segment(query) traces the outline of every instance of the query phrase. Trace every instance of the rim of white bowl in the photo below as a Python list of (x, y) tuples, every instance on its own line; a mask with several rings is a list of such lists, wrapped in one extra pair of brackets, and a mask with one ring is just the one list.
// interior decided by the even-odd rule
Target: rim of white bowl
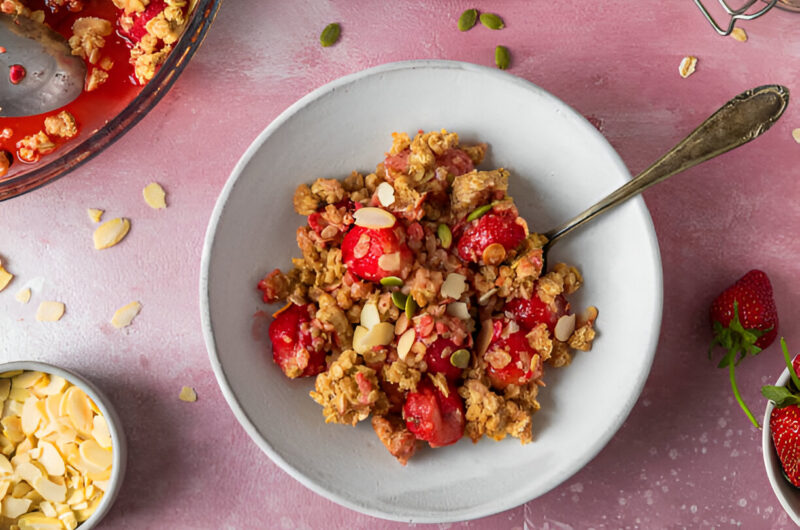
[[(786, 480), (782, 474), (781, 465), (773, 448), (770, 425), (770, 417), (775, 405), (772, 401), (768, 401), (765, 411), (763, 422), (762, 435), (762, 454), (765, 467), (765, 471), (773, 491), (783, 509), (796, 525), (800, 526), (800, 514), (793, 508), (786, 495), (787, 491), (790, 491), (791, 485), (786, 484)], [(789, 379), (789, 372), (786, 367), (775, 383), (776, 386), (782, 386), (786, 385)], [(800, 496), (800, 491), (794, 493)]]
[(556, 478), (538, 494), (532, 496), (525, 492), (509, 495), (504, 503), (499, 502), (489, 508), (482, 506), (476, 509), (426, 515), (385, 512), (353, 501), (337, 491), (320, 486), (280, 456), (263, 436), (239, 403), (235, 392), (230, 384), (219, 360), (212, 328), (207, 287), (211, 255), (217, 226), (226, 203), (243, 169), (268, 137), (302, 108), (325, 95), (363, 78), (388, 72), (426, 68), (470, 71), (492, 76), (550, 99), (565, 112), (573, 115), (604, 142), (617, 167), (626, 175), (630, 173), (617, 152), (587, 119), (556, 96), (531, 82), (502, 70), (465, 62), (444, 60), (410, 60), (383, 64), (344, 76), (319, 87), (299, 99), (280, 114), (253, 140), (233, 169), (220, 194), (211, 215), (205, 237), (202, 255), (199, 288), (201, 323), (210, 362), (223, 395), (238, 421), (258, 447), (293, 478), (314, 492), (345, 507), (377, 518), (408, 523), (442, 523), (472, 520), (509, 510), (537, 498), (565, 481), (589, 463), (607, 444), (628, 416), (636, 402), (649, 375), (659, 338), (663, 307), (663, 274), (659, 247), (652, 219), (641, 195), (628, 201), (636, 205), (645, 222), (657, 269), (654, 273), (656, 279), (655, 308), (650, 328), (654, 330), (646, 347), (647, 369), (641, 372), (633, 386), (635, 390), (608, 429), (595, 440), (594, 446), (571, 466), (562, 477)]
[(104, 517), (108, 514), (118, 495), (126, 472), (127, 456), (127, 444), (121, 421), (107, 396), (89, 380), (77, 373), (46, 362), (34, 361), (13, 361), (0, 364), (0, 373), (18, 370), (38, 371), (62, 377), (72, 384), (79, 387), (90, 397), (100, 410), (107, 423), (112, 440), (112, 470), (109, 482), (109, 490), (104, 493), (103, 498), (93, 514), (85, 521), (77, 526), (77, 530), (89, 530), (96, 527)]

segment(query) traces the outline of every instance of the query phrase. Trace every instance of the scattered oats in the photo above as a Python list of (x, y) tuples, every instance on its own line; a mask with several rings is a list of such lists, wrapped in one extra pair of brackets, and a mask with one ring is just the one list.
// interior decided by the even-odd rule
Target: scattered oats
[(193, 388), (187, 386), (183, 386), (180, 392), (179, 397), (180, 400), (186, 402), (195, 402), (197, 399), (197, 394)]
[(25, 288), (18, 291), (15, 296), (16, 300), (26, 305), (30, 300), (31, 296), (31, 292), (30, 288)]
[(38, 307), (36, 315), (36, 320), (42, 322), (54, 322), (61, 319), (65, 311), (65, 306), (63, 302), (49, 301), (42, 301)]
[(698, 61), (697, 57), (691, 56), (685, 56), (682, 60), (679, 66), (679, 73), (682, 78), (686, 78), (693, 74), (696, 69), (696, 65)]
[(732, 38), (740, 42), (747, 42), (748, 38), (746, 31), (742, 28), (737, 27), (732, 30), (731, 35)]
[(92, 222), (96, 223), (100, 222), (101, 219), (104, 212), (104, 210), (100, 209), (90, 208), (86, 210), (89, 217)]
[(13, 279), (14, 275), (6, 271), (0, 262), (0, 291), (4, 290), (9, 283)]
[(158, 183), (154, 182), (147, 185), (143, 190), (144, 201), (153, 209), (162, 209), (166, 208), (165, 196), (165, 192), (161, 186)]
[(111, 320), (112, 325), (116, 328), (119, 329), (129, 326), (134, 318), (138, 315), (141, 309), (141, 305), (137, 300), (124, 306), (116, 311)]
[(105, 249), (113, 246), (120, 242), (128, 233), (130, 226), (129, 220), (125, 218), (115, 218), (100, 225), (95, 231), (93, 236), (95, 249)]
[(800, 128), (799, 128), (792, 130), (792, 135), (794, 139), (797, 143), (800, 143)]

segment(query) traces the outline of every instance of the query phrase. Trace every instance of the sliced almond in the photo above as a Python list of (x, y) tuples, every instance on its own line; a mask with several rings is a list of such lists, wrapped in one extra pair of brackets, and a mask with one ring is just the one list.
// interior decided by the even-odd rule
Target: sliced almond
[(52, 503), (48, 501), (43, 501), (39, 504), (39, 508), (45, 516), (50, 517), (57, 517), (58, 513)]
[(105, 211), (101, 209), (90, 208), (86, 210), (89, 217), (92, 222), (96, 223), (100, 222), (101, 218)]
[(2, 501), (2, 515), (7, 518), (15, 519), (27, 512), (32, 502), (30, 499), (20, 499), (8, 496), (5, 496)]
[(732, 30), (730, 35), (733, 39), (741, 42), (745, 42), (749, 39), (746, 32), (743, 28), (737, 27)]
[(79, 387), (71, 386), (62, 399), (62, 406), (65, 402), (65, 408), (66, 414), (72, 424), (78, 432), (87, 434), (91, 433), (93, 426), (92, 417), (93, 419), (93, 412), (88, 397)]
[(398, 340), (397, 346), (397, 350), (398, 356), (401, 360), (405, 362), (413, 344), (415, 340), (416, 336), (415, 330), (413, 328), (409, 328), (402, 334)]
[(119, 329), (126, 327), (131, 324), (132, 320), (138, 315), (141, 309), (141, 305), (137, 300), (122, 307), (116, 311), (111, 320), (112, 325), (116, 328)]
[(193, 388), (187, 386), (183, 386), (180, 392), (179, 397), (180, 400), (186, 402), (195, 402), (197, 399), (197, 394)]
[(30, 435), (36, 432), (40, 422), (42, 420), (42, 416), (37, 406), (38, 400), (36, 397), (29, 397), (24, 403), (21, 418), (21, 426), (23, 431), (26, 435)]
[(143, 190), (143, 196), (146, 203), (153, 209), (162, 209), (166, 208), (165, 196), (165, 192), (161, 186), (158, 183), (154, 182), (147, 185)]
[(43, 514), (44, 513), (31, 512), (21, 517), (17, 522), (19, 530), (63, 530), (64, 527), (61, 522), (57, 517), (50, 517)]
[(476, 341), (476, 350), (478, 357), (483, 357), (487, 350), (492, 338), (493, 332), (493, 322), (490, 318), (481, 322), (481, 328)]
[(362, 354), (371, 351), (373, 347), (386, 345), (390, 343), (394, 337), (394, 327), (391, 323), (385, 322), (380, 322), (364, 332), (361, 332), (357, 338), (354, 333), (353, 343), (353, 347), (356, 352)]
[(102, 448), (94, 439), (90, 439), (83, 442), (79, 445), (79, 453), (82, 459), (87, 465), (91, 472), (101, 472), (109, 469), (112, 465), (113, 460), (112, 451)]
[(352, 342), (354, 350), (358, 353), (363, 353), (362, 343), (363, 345), (364, 336), (368, 333), (368, 329), (362, 325), (358, 325), (354, 330)]
[(27, 389), (33, 386), (47, 376), (43, 372), (35, 371), (26, 371), (11, 378), (11, 388), (13, 389), (18, 388)]
[(113, 246), (119, 243), (127, 234), (130, 228), (130, 223), (128, 219), (124, 218), (115, 218), (104, 223), (96, 229), (93, 236), (95, 249), (105, 249)]
[(18, 291), (15, 295), (15, 299), (21, 303), (26, 304), (30, 301), (31, 297), (31, 292), (30, 288), (23, 288)]
[(93, 428), (91, 433), (93, 437), (102, 448), (107, 449), (111, 449), (112, 445), (112, 441), (106, 420), (103, 416), (97, 415), (93, 419)]
[(6, 456), (0, 454), (0, 475), (8, 475), (13, 474), (14, 470), (10, 462)]
[(464, 275), (457, 273), (449, 273), (442, 285), (440, 289), (440, 293), (443, 298), (451, 298), (457, 300), (460, 298), (466, 289), (466, 278)]
[(5, 401), (8, 397), (11, 386), (11, 379), (0, 379), (0, 401)]
[(34, 489), (45, 499), (52, 502), (64, 502), (66, 499), (67, 488), (64, 484), (59, 484), (50, 480), (46, 477), (40, 477), (33, 482)]
[(54, 322), (61, 319), (65, 311), (65, 307), (64, 303), (55, 301), (43, 301), (38, 305), (36, 316), (36, 320), (40, 322)]
[(566, 342), (572, 334), (575, 328), (576, 322), (576, 315), (573, 314), (561, 316), (556, 324), (554, 331), (554, 335), (556, 339), (562, 342)]
[(4, 290), (9, 283), (13, 279), (14, 275), (10, 273), (3, 268), (2, 264), (0, 264), (0, 291)]
[(38, 448), (41, 448), (41, 456), (37, 459), (44, 468), (48, 475), (55, 476), (60, 476), (66, 474), (65, 464), (63, 459), (54, 445), (46, 441), (39, 441)]
[(489, 300), (498, 290), (498, 288), (493, 288), (488, 291), (479, 297), (478, 301), (479, 305), (485, 305)]
[(25, 462), (16, 467), (15, 471), (18, 476), (33, 486), (36, 480), (45, 476), (44, 471), (37, 465), (31, 462)]
[(58, 394), (63, 391), (67, 384), (67, 381), (63, 378), (57, 375), (50, 375), (49, 381), (47, 385), (41, 388), (37, 388), (37, 392), (42, 395), (49, 396), (53, 395)]
[(685, 56), (682, 60), (679, 66), (679, 73), (682, 78), (687, 78), (694, 73), (696, 69), (696, 65), (698, 61), (697, 57), (691, 56)]
[(372, 302), (368, 302), (363, 307), (360, 316), (360, 324), (368, 330), (381, 322), (380, 315), (376, 304)]
[(797, 129), (793, 129), (792, 134), (793, 139), (798, 143), (800, 143), (800, 128), (795, 128)]
[(364, 207), (355, 211), (353, 215), (356, 225), (372, 229), (392, 228), (396, 222), (395, 216), (389, 212), (380, 208), (372, 207)]
[(76, 530), (79, 523), (74, 513), (70, 510), (59, 514), (58, 518), (62, 523), (67, 530)]
[(391, 184), (386, 182), (382, 182), (377, 186), (376, 190), (376, 194), (379, 202), (382, 206), (387, 207), (395, 203), (395, 193), (394, 189)]
[(468, 320), (471, 318), (468, 309), (468, 305), (464, 302), (453, 302), (447, 305), (447, 314), (463, 320)]

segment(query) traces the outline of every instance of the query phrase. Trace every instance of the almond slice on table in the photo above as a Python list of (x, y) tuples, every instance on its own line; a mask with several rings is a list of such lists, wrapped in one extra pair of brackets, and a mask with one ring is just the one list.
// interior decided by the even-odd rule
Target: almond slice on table
[(4, 290), (13, 278), (15, 276), (4, 269), (0, 262), (0, 291)]
[(682, 60), (679, 66), (679, 73), (682, 78), (687, 78), (695, 72), (698, 59), (694, 56), (685, 56)]
[(20, 290), (15, 294), (15, 299), (21, 303), (26, 304), (30, 301), (31, 297), (31, 292), (30, 288), (24, 288)]
[(55, 301), (43, 301), (38, 305), (36, 316), (36, 320), (42, 322), (54, 322), (61, 319), (65, 311), (65, 307), (64, 303)]
[(164, 189), (158, 183), (154, 182), (147, 185), (143, 190), (143, 196), (146, 203), (153, 209), (162, 209), (166, 208), (165, 193)]
[(89, 208), (87, 210), (87, 214), (92, 222), (99, 223), (105, 211), (101, 209)]
[(748, 40), (748, 36), (746, 32), (743, 28), (737, 27), (731, 31), (730, 36), (735, 40), (741, 42), (745, 42)]
[(115, 218), (104, 223), (97, 228), (93, 235), (94, 245), (97, 250), (104, 249), (114, 246), (119, 243), (127, 234), (130, 228), (130, 221), (126, 218)]
[(792, 136), (797, 143), (800, 143), (800, 128), (797, 128), (792, 131)]
[(195, 402), (197, 399), (197, 394), (193, 388), (187, 386), (183, 386), (179, 395), (179, 400), (186, 402)]
[(141, 305), (137, 300), (124, 306), (116, 311), (111, 320), (112, 325), (116, 328), (119, 329), (129, 326), (134, 318), (138, 315), (141, 309)]
[(394, 215), (387, 211), (380, 208), (372, 207), (364, 207), (355, 211), (353, 215), (355, 221), (355, 225), (367, 228), (374, 229), (390, 228), (395, 225), (396, 219)]

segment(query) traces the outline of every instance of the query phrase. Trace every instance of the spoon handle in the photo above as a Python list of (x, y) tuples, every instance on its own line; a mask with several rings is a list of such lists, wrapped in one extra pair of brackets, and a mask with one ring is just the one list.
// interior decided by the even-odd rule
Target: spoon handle
[(674, 175), (744, 144), (758, 137), (780, 118), (789, 103), (789, 89), (780, 85), (766, 85), (749, 90), (735, 97), (707, 119), (696, 129), (647, 169), (594, 205), (570, 220), (544, 234), (548, 239), (545, 250), (566, 234), (602, 213), (609, 210), (653, 185)]

